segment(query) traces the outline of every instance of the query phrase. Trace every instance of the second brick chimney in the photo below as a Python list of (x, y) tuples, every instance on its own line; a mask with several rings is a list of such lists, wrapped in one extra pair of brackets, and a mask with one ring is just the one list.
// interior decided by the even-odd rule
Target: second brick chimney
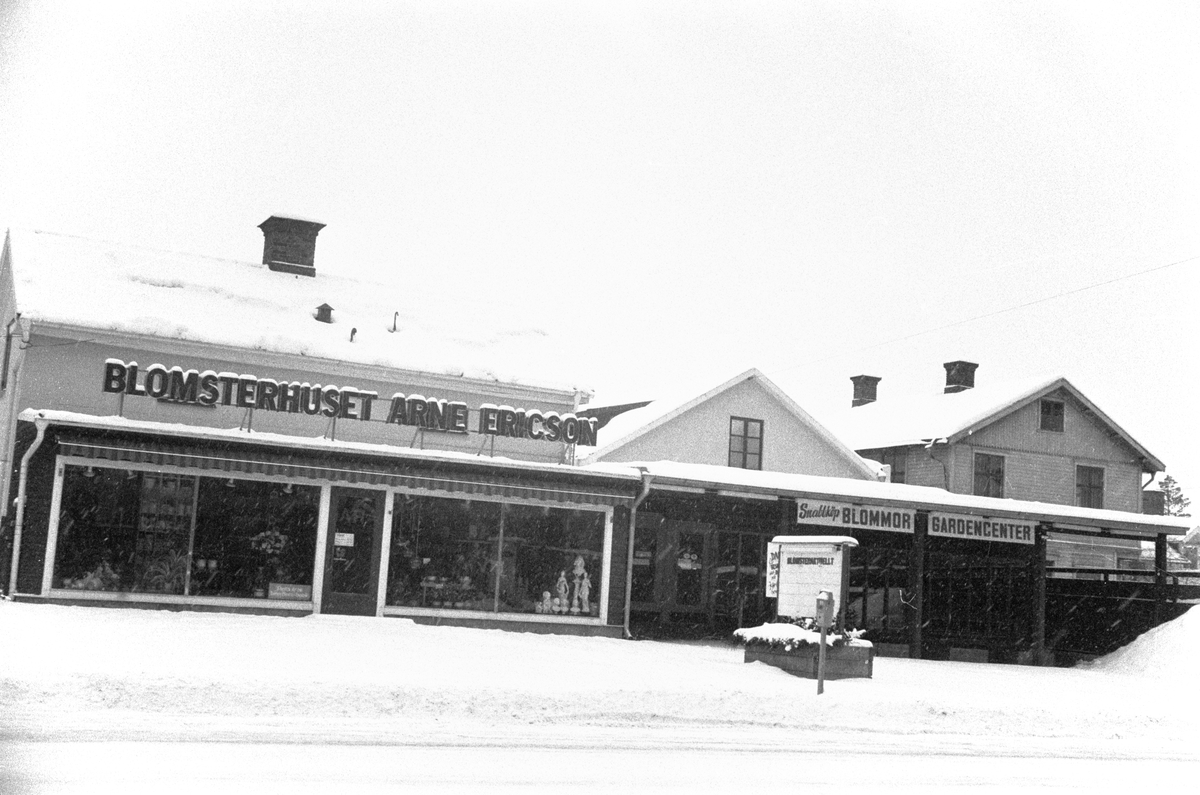
[(975, 373), (979, 364), (966, 361), (960, 360), (944, 363), (944, 367), (946, 371), (946, 380), (944, 393), (955, 393), (974, 388)]
[(326, 225), (319, 222), (273, 215), (258, 226), (264, 233), (263, 264), (268, 265), (269, 270), (308, 276), (315, 276), (315, 241), (319, 231)]
[(853, 383), (853, 392), (852, 407), (856, 407), (868, 404), (876, 401), (877, 397), (877, 385), (882, 379), (878, 377), (867, 375), (857, 375), (850, 378)]

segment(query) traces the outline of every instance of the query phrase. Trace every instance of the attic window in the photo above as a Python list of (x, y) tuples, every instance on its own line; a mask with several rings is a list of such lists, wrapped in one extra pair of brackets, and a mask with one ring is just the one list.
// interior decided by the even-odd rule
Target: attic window
[(1064, 432), (1064, 402), (1055, 400), (1040, 400), (1040, 429), (1045, 431)]
[(332, 315), (333, 307), (325, 303), (316, 308), (316, 313), (315, 317), (319, 322), (328, 323), (332, 323)]
[(730, 436), (728, 466), (756, 470), (761, 470), (762, 452), (763, 420), (735, 417), (731, 417), (730, 424)]

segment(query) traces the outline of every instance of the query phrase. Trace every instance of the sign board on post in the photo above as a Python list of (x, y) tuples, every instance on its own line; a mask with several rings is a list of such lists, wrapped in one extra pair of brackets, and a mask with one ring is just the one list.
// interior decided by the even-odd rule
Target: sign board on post
[(844, 552), (847, 547), (857, 546), (857, 540), (847, 536), (776, 536), (768, 545), (768, 575), (766, 596), (778, 598), (777, 615), (794, 618), (814, 617), (816, 597), (824, 590), (833, 594), (837, 605), (844, 605), (847, 597), (848, 583)]

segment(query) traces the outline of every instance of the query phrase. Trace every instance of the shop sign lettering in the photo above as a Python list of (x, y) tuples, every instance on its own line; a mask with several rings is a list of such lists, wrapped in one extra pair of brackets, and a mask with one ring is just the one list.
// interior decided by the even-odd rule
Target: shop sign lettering
[(797, 505), (797, 522), (803, 524), (909, 533), (914, 532), (915, 510), (901, 509), (892, 507), (856, 505), (834, 502), (822, 502), (799, 501)]
[[(379, 393), (353, 387), (281, 381), (225, 372), (191, 370), (154, 364), (140, 371), (138, 363), (109, 358), (105, 363), (102, 392), (146, 397), (202, 406), (222, 406), (362, 421), (373, 421), (374, 402), (379, 399)], [(479, 407), (475, 431), (480, 434), (591, 446), (597, 445), (597, 419), (553, 412), (484, 404)], [(390, 399), (385, 423), (453, 433), (470, 433), (470, 411), (466, 403), (397, 392)]]
[(929, 516), (929, 536), (966, 538), (1011, 543), (1034, 544), (1035, 524), (1027, 522), (992, 519), (984, 517), (932, 512)]
[(777, 544), (783, 562), (779, 569), (776, 591), (779, 615), (792, 617), (811, 616), (817, 593), (827, 589), (836, 595), (842, 594), (843, 564), (843, 545), (820, 542), (806, 542), (790, 541)]

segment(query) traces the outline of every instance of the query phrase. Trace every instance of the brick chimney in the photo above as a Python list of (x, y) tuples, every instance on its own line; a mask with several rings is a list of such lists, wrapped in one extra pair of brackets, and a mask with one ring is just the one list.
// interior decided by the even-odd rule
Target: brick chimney
[(876, 401), (877, 397), (877, 386), (882, 378), (868, 375), (858, 375), (850, 378), (853, 384), (853, 392), (852, 407), (856, 407), (868, 404)]
[(273, 215), (258, 226), (264, 233), (263, 264), (267, 264), (270, 270), (300, 275), (315, 276), (315, 266), (314, 261), (316, 237), (325, 224), (301, 219), (276, 216)]
[(946, 371), (946, 380), (944, 393), (956, 393), (973, 388), (975, 375), (978, 364), (960, 360), (944, 363), (944, 367)]

